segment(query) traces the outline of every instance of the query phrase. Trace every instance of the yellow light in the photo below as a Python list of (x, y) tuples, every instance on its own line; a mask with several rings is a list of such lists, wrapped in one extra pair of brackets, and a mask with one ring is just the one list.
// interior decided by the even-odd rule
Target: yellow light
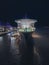
[(32, 35), (33, 38), (41, 38), (42, 36), (38, 34), (34, 33)]

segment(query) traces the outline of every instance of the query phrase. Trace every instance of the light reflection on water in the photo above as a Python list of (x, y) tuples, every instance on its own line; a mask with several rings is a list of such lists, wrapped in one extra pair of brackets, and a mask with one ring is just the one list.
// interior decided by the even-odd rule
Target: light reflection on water
[[(0, 41), (2, 43), (2, 40), (4, 40), (3, 44), (5, 44), (6, 43), (8, 45), (9, 44), (10, 47), (10, 52), (14, 58), (16, 59), (15, 61), (18, 61), (21, 60), (21, 57), (24, 54), (24, 51), (28, 50), (25, 48), (26, 47), (26, 41), (23, 35), (22, 35), (22, 40), (18, 42), (20, 42), (20, 44), (17, 43), (17, 38), (16, 37), (12, 37), (9, 35), (8, 37), (7, 36), (4, 36), (4, 39), (3, 39), (3, 37), (0, 37)], [(38, 54), (35, 52), (35, 55), (38, 56)], [(6, 45), (5, 46), (6, 48), (4, 49), (9, 48), (8, 46), (6, 47)], [(11, 42), (8, 40), (11, 39)], [(20, 63), (19, 61), (18, 63)], [(19, 38), (21, 38), (19, 37)], [(19, 45), (21, 45), (19, 46)], [(21, 54), (19, 55), (19, 54)], [(37, 59), (35, 58), (35, 59)], [(7, 40), (7, 41), (6, 40)], [(9, 43), (10, 43), (10, 44)], [(1, 46), (1, 45), (0, 45)], [(29, 54), (28, 54), (29, 55)], [(22, 57), (23, 58), (23, 57)], [(25, 58), (24, 58), (25, 59)], [(26, 61), (25, 61), (26, 62)]]
[(0, 37), (0, 41), (4, 40), (3, 39), (3, 37)]
[(15, 37), (11, 37), (11, 52), (14, 54), (19, 54), (19, 45), (17, 45), (17, 42), (15, 41), (17, 41)]
[[(25, 40), (23, 37), (21, 41), (18, 42), (21, 42), (20, 47), (19, 49), (19, 43), (18, 45), (16, 37), (10, 37), (10, 38), (6, 36), (4, 38), (5, 41), (3, 42), (7, 43), (8, 42), (8, 43), (10, 46), (10, 50), (13, 57), (17, 59), (16, 61), (18, 61), (20, 60), (20, 56), (18, 54), (21, 52), (22, 55), (25, 49), (26, 52), (25, 45), (26, 47), (25, 43), (26, 45)], [(3, 38), (4, 37), (0, 37), (0, 42), (2, 42)], [(9, 40), (7, 39), (11, 39), (11, 43), (9, 44)], [(8, 48), (7, 46), (6, 48)], [(28, 55), (29, 55), (29, 54), (28, 53)], [(18, 62), (18, 63), (19, 63), (20, 62)], [(6, 40), (7, 40), (7, 41), (6, 41)]]
[(2, 49), (3, 45), (3, 37), (0, 37), (0, 51)]
[(14, 48), (15, 48), (15, 46), (16, 38), (12, 37), (11, 38), (11, 47)]

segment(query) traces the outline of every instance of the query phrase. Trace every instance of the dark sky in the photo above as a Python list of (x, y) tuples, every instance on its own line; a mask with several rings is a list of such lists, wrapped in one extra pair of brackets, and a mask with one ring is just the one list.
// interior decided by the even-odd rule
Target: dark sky
[(30, 18), (33, 18), (39, 20), (39, 25), (44, 25), (48, 26), (49, 24), (49, 1), (47, 0), (0, 0), (0, 19), (2, 20), (6, 20), (4, 21), (12, 19), (11, 20), (13, 19), (22, 18), (26, 15)]

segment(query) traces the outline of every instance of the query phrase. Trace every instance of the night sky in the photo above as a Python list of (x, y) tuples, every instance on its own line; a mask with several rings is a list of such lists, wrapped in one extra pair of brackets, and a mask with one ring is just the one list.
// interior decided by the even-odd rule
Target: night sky
[(10, 21), (11, 23), (11, 20), (19, 19), (20, 18), (24, 18), (25, 16), (26, 14), (28, 18), (38, 19), (36, 20), (38, 20), (38, 24), (36, 25), (43, 26), (49, 26), (49, 1), (47, 0), (0, 0), (0, 20), (5, 21), (3, 22)]

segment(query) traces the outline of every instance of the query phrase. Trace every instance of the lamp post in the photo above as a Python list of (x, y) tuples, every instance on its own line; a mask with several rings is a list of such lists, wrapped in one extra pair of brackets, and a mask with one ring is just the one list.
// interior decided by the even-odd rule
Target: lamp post
[(24, 35), (26, 43), (26, 47), (27, 47), (25, 51), (26, 51), (22, 57), (22, 65), (33, 65), (33, 52), (34, 54), (33, 50), (34, 44), (32, 36), (32, 34), (35, 30), (36, 28), (34, 26), (35, 22), (37, 22), (37, 20), (31, 19), (18, 19), (20, 20), (15, 20), (16, 23), (17, 21), (18, 27), (17, 28), (19, 32), (20, 32)]

